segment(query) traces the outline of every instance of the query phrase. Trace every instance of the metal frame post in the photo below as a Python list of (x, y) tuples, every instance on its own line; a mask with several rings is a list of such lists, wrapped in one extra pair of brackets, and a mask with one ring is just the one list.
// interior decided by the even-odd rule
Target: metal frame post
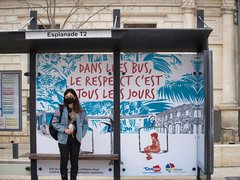
[[(33, 50), (31, 50), (30, 55), (30, 107), (29, 105), (30, 109), (30, 153), (36, 153), (36, 52)], [(31, 179), (34, 180), (38, 180), (37, 171), (37, 160), (35, 160), (31, 159)], [(30, 13), (30, 17), (32, 18), (30, 22), (30, 29), (37, 29), (37, 11), (31, 11)]]
[(30, 16), (31, 20), (30, 21), (30, 25), (29, 29), (38, 29), (37, 22), (37, 11), (30, 11)]
[[(30, 153), (36, 153), (36, 52), (31, 52), (30, 55)], [(37, 172), (37, 160), (35, 160), (31, 159), (31, 178), (32, 180), (36, 180), (38, 179)]]
[[(116, 49), (114, 51), (113, 57), (114, 55), (114, 118), (113, 122), (114, 136), (114, 152), (115, 154), (119, 154), (119, 160), (114, 160), (114, 180), (120, 180), (120, 166), (121, 158), (120, 153), (121, 155), (120, 140), (120, 51)], [(120, 28), (120, 11), (119, 9), (115, 9), (113, 12), (113, 27), (116, 28)]]
[(205, 170), (206, 179), (209, 180), (211, 179), (211, 175), (213, 172), (213, 148), (214, 136), (213, 131), (214, 133), (213, 118), (213, 91), (213, 85), (212, 58), (212, 52), (208, 50), (204, 50), (204, 61), (205, 59), (204, 68), (204, 78), (205, 76), (204, 83), (205, 101), (204, 105), (205, 115), (205, 150), (204, 154), (205, 154), (205, 160), (204, 168), (205, 166), (204, 172)]
[(213, 113), (214, 115), (213, 104), (213, 85), (212, 58), (212, 52), (208, 50), (204, 50), (202, 56), (204, 63), (204, 111), (203, 115), (204, 119), (204, 149), (203, 155), (201, 160), (198, 159), (197, 170), (197, 180), (201, 180), (201, 176), (202, 176), (207, 180), (211, 180), (211, 175), (213, 172), (214, 164), (213, 166), (214, 152), (214, 146), (213, 148), (214, 140), (214, 120)]
[(114, 51), (114, 118), (113, 122), (114, 130), (114, 152), (115, 154), (119, 154), (119, 160), (115, 160), (114, 163), (114, 180), (120, 180), (120, 164), (121, 160), (120, 155), (121, 151), (120, 144), (121, 140), (120, 142), (120, 52), (118, 51)]
[(197, 10), (197, 28), (204, 28), (204, 10)]
[(120, 9), (114, 9), (113, 12), (113, 28), (120, 28)]
[[(206, 42), (205, 46), (206, 48), (207, 49), (203, 51), (204, 67), (204, 92), (205, 96), (204, 105), (205, 128), (204, 149), (204, 170), (199, 167), (197, 168), (198, 172), (197, 175), (197, 179), (200, 180), (201, 170), (205, 176), (206, 180), (211, 180), (211, 175), (213, 172), (213, 154), (214, 132), (214, 127), (213, 120), (214, 122), (213, 113), (214, 113), (213, 108), (213, 85), (212, 58), (212, 52), (208, 50), (208, 42)], [(205, 24), (208, 28), (204, 21), (204, 11), (202, 10), (197, 10), (197, 28), (204, 28)]]
[[(197, 10), (197, 14), (196, 12), (197, 16), (197, 28), (204, 28), (204, 11), (202, 10)], [(197, 180), (201, 180), (201, 169), (198, 164), (197, 171)]]

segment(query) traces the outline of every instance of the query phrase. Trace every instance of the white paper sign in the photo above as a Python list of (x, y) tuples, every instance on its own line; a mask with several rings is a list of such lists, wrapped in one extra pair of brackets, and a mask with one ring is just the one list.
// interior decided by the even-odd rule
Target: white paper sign
[(72, 30), (64, 31), (54, 30), (51, 30), (47, 31), (30, 31), (25, 33), (25, 38), (28, 39), (59, 39), (76, 38), (109, 38), (113, 35), (111, 35), (111, 30)]

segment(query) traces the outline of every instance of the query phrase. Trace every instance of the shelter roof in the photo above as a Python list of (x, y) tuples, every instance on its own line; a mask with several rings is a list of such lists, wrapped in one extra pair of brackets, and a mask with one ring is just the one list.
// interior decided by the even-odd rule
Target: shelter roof
[[(213, 29), (204, 29), (200, 28), (196, 29), (137, 29), (122, 29), (92, 29), (70, 30), (41, 30), (19, 31), (6, 31), (0, 32), (0, 53), (29, 53), (32, 51), (43, 53), (78, 52), (111, 52), (115, 51), (126, 52), (200, 52), (208, 48), (208, 38), (212, 30)], [(75, 33), (75, 36), (71, 36), (71, 33)], [(85, 37), (83, 33), (88, 33)]]

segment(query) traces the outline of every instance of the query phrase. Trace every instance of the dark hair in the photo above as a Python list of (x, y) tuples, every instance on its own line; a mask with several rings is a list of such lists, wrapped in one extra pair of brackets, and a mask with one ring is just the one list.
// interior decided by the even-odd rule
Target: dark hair
[[(78, 113), (78, 112), (82, 112), (83, 110), (81, 106), (80, 107), (80, 103), (77, 95), (74, 89), (70, 88), (68, 89), (64, 92), (64, 97), (65, 99), (65, 95), (69, 93), (74, 94), (72, 95), (76, 98), (75, 99), (73, 103), (73, 110)], [(64, 106), (68, 107), (67, 106), (67, 105), (64, 101)]]

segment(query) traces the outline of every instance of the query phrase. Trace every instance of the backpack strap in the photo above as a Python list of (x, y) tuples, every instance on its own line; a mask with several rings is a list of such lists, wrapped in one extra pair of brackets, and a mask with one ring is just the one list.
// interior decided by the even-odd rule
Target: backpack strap
[(60, 106), (60, 116), (59, 123), (61, 123), (61, 120), (63, 111), (64, 105), (60, 105), (62, 104), (58, 105)]

